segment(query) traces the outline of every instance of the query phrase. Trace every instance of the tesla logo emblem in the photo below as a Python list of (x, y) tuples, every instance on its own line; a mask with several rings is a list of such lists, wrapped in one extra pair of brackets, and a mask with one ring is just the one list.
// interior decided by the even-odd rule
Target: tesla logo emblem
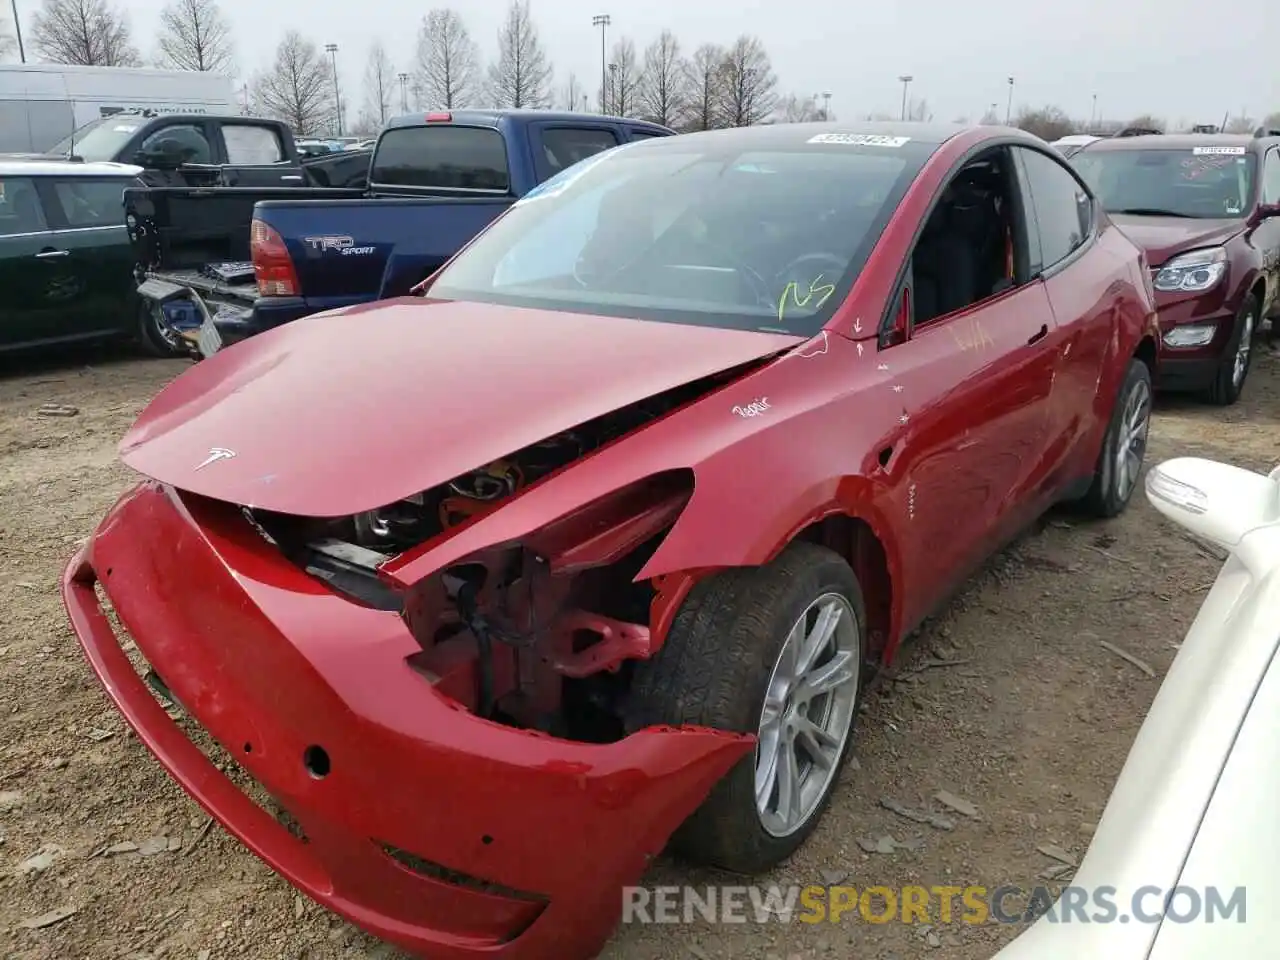
[(199, 470), (219, 461), (233, 459), (236, 455), (235, 451), (224, 448), (216, 447), (210, 449), (208, 457), (197, 466), (194, 470)]

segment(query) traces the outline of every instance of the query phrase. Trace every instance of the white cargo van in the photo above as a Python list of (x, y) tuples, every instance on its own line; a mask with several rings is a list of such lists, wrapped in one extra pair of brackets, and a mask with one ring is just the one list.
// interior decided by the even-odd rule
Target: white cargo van
[(0, 153), (42, 153), (90, 121), (123, 112), (238, 114), (232, 79), (212, 73), (148, 69), (37, 64), (0, 64)]

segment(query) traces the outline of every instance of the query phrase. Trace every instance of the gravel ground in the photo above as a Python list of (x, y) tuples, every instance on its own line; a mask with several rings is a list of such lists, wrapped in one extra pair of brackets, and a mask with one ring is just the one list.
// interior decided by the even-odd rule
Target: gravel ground
[[(0, 370), (0, 663), (0, 706), (8, 715), (0, 730), (0, 930), (13, 960), (182, 957), (221, 960), (392, 958), (400, 956), (303, 899), (203, 816), (126, 730), (88, 670), (66, 622), (54, 587), (65, 560), (131, 479), (114, 455), (116, 440), (148, 399), (186, 364), (138, 360), (119, 353), (88, 353), (68, 361), (11, 361)], [(897, 676), (870, 695), (851, 764), (822, 825), (805, 850), (766, 882), (820, 883), (838, 874), (855, 885), (1034, 884), (1055, 861), (1036, 849), (1050, 844), (1076, 858), (1083, 852), (1141, 719), (1219, 564), (1164, 523), (1140, 496), (1123, 519), (1107, 524), (1085, 524), (1057, 513), (996, 559), (906, 648)], [(869, 924), (848, 918), (838, 925), (627, 925), (601, 955), (608, 960), (858, 957), (867, 960), (929, 955), (948, 960), (986, 959), (1017, 930), (1003, 926)], [(1262, 355), (1239, 406), (1223, 411), (1187, 401), (1163, 403), (1153, 426), (1151, 460), (1193, 452), (1261, 469), (1280, 461), (1280, 360)], [(646, 883), (699, 885), (729, 881), (662, 862)], [(882, 801), (951, 817), (950, 830), (921, 824), (890, 810)], [(976, 818), (947, 809), (934, 798), (941, 789), (976, 806)], [(1152, 668), (1155, 678), (1100, 644), (1105, 639)], [(46, 402), (76, 409), (72, 416), (41, 415)]]

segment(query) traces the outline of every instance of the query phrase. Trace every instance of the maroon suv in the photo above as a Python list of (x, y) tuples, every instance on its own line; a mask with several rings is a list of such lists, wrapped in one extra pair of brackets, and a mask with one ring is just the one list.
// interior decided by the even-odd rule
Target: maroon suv
[(1112, 220), (1147, 252), (1164, 344), (1158, 386), (1168, 390), (1204, 392), (1216, 404), (1229, 405), (1237, 401), (1250, 368), (1254, 335), (1265, 317), (1280, 325), (1280, 137), (1234, 135), (1150, 135), (1093, 141), (1070, 159), (1107, 210)]

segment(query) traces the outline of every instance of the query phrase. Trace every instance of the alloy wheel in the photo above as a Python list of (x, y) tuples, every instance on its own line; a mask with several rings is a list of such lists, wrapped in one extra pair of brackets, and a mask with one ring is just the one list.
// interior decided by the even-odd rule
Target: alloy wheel
[(1127, 501), (1138, 480), (1146, 450), (1152, 403), (1151, 389), (1145, 380), (1136, 380), (1125, 399), (1123, 411), (1118, 426), (1119, 433), (1117, 438), (1115, 455), (1116, 495), (1121, 502)]
[(822, 594), (807, 607), (790, 630), (770, 676), (759, 725), (755, 772), (756, 805), (761, 825), (772, 836), (782, 838), (796, 833), (813, 817), (834, 781), (854, 717), (861, 672), (861, 640), (859, 624), (849, 601), (840, 593)]
[(1238, 389), (1244, 380), (1248, 367), (1252, 345), (1255, 322), (1253, 312), (1248, 312), (1244, 317), (1240, 340), (1236, 351), (1232, 378), (1234, 386)]

